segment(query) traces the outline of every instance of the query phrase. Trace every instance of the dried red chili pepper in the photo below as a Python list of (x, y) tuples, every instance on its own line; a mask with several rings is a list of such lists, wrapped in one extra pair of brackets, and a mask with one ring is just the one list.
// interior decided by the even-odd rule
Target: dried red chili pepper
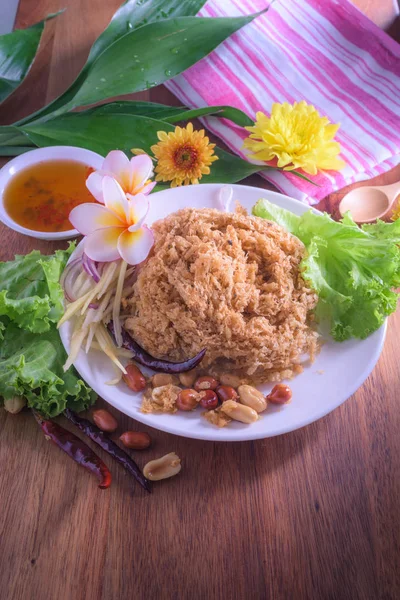
[(97, 476), (100, 482), (99, 487), (104, 490), (109, 487), (112, 479), (111, 474), (108, 468), (105, 464), (85, 443), (72, 433), (63, 428), (54, 422), (43, 418), (40, 414), (33, 410), (33, 413), (47, 439), (49, 439), (65, 452), (77, 463), (89, 471)]
[(151, 492), (151, 484), (145, 477), (133, 459), (102, 431), (93, 423), (79, 416), (70, 409), (66, 409), (64, 413), (67, 418), (73, 423), (93, 441), (101, 447), (126, 469), (138, 482), (147, 492)]

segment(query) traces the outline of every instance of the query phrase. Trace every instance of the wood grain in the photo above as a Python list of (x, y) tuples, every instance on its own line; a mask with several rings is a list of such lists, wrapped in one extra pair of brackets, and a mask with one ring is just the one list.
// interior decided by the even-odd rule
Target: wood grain
[[(183, 472), (174, 479), (157, 484), (150, 498), (99, 449), (98, 452), (114, 472), (112, 488), (100, 492), (94, 479), (46, 440), (28, 412), (15, 417), (0, 411), (0, 482), (3, 499), (0, 514), (0, 597), (9, 600), (118, 600), (123, 598), (173, 600), (251, 599), (326, 600), (393, 600), (400, 597), (400, 413), (398, 405), (398, 363), (400, 314), (390, 318), (385, 349), (372, 375), (349, 401), (321, 420), (305, 428), (276, 438), (238, 444), (193, 441), (151, 430), (114, 411), (123, 429), (148, 430), (154, 441), (152, 449), (134, 455), (141, 466), (150, 459), (174, 450), (183, 458)], [(31, 112), (62, 91), (81, 67), (90, 46), (116, 8), (120, 0), (21, 0), (16, 26), (24, 27), (65, 6), (68, 11), (47, 26), (39, 57), (26, 83), (6, 104), (0, 115), (4, 124)], [(56, 244), (38, 242), (0, 227), (1, 260), (38, 248), (45, 253), (54, 251)], [(393, 8), (390, 0), (376, 2), (357, 0), (357, 4), (379, 23), (390, 23)], [(166, 89), (158, 88), (140, 96), (147, 99), (177, 103)], [(320, 205), (334, 212), (341, 194), (334, 194)], [(399, 168), (376, 180), (383, 184), (400, 178)], [(258, 176), (248, 180), (255, 185), (267, 185)], [(68, 429), (72, 425), (59, 419)]]

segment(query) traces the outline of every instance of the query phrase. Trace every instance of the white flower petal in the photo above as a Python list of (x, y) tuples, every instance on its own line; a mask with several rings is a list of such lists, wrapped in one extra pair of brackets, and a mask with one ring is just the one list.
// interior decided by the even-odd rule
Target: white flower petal
[(126, 230), (120, 235), (118, 242), (118, 248), (120, 255), (128, 264), (135, 265), (144, 261), (147, 257), (153, 245), (154, 240), (153, 233), (150, 229), (145, 226), (138, 230), (133, 232)]
[(123, 227), (124, 224), (115, 213), (110, 211), (103, 205), (95, 203), (84, 203), (73, 208), (70, 213), (69, 219), (74, 228), (78, 230), (83, 235), (87, 235), (98, 229), (102, 229), (110, 227)]
[(89, 175), (89, 176), (86, 180), (86, 187), (98, 202), (104, 204), (103, 195), (102, 184), (102, 180), (105, 174), (104, 172), (100, 171), (95, 171)]
[(123, 190), (117, 181), (113, 178), (109, 176), (104, 176), (102, 182), (104, 202), (107, 208), (117, 214), (125, 223), (129, 222), (130, 213), (130, 209), (128, 201)]
[(155, 187), (156, 183), (155, 181), (151, 182), (150, 182), (143, 187), (140, 192), (141, 193), (146, 195), (150, 193), (154, 187)]
[(147, 154), (143, 154), (131, 158), (130, 163), (130, 171), (131, 175), (130, 188), (125, 191), (135, 194), (140, 191), (140, 189), (150, 177), (152, 174), (153, 164), (151, 158)]
[(125, 173), (128, 174), (130, 173), (130, 165), (129, 160), (125, 153), (119, 150), (115, 150), (110, 152), (109, 152), (104, 161), (102, 167), (102, 171), (105, 171), (119, 181), (123, 188), (123, 178)]
[(110, 262), (120, 258), (120, 254), (118, 248), (118, 241), (124, 229), (119, 227), (110, 227), (112, 228), (100, 229), (93, 232), (86, 237), (84, 243), (84, 249), (87, 256), (93, 260), (101, 262)]
[(129, 231), (134, 231), (139, 229), (142, 225), (147, 215), (149, 208), (149, 201), (147, 197), (143, 194), (139, 194), (135, 195), (127, 194), (127, 198), (129, 202), (130, 210), (129, 226)]

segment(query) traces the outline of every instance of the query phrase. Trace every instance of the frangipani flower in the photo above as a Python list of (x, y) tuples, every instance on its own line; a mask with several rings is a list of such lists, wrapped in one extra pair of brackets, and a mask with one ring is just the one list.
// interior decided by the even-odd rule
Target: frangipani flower
[(153, 244), (153, 232), (143, 224), (149, 208), (148, 197), (142, 193), (135, 195), (125, 194), (119, 183), (113, 178), (107, 175), (102, 177), (102, 196), (104, 200), (104, 206), (96, 203), (85, 203), (77, 206), (71, 211), (69, 218), (73, 226), (82, 234), (86, 236), (84, 243), (84, 251), (93, 261), (108, 262), (121, 258), (131, 265), (139, 264), (146, 258)]
[(115, 150), (108, 153), (103, 163), (101, 170), (91, 173), (86, 181), (86, 186), (98, 202), (104, 203), (102, 184), (103, 177), (107, 175), (113, 178), (118, 182), (125, 194), (135, 195), (140, 193), (145, 194), (149, 194), (157, 182), (151, 182), (149, 178), (153, 175), (151, 158), (145, 154), (130, 159), (121, 151)]
[(332, 140), (340, 125), (331, 124), (327, 117), (321, 117), (315, 107), (302, 101), (291, 105), (287, 103), (279, 104), (274, 102), (270, 117), (261, 112), (257, 112), (255, 126), (245, 127), (251, 132), (244, 142), (244, 147), (253, 152), (249, 156), (254, 159), (262, 161), (270, 161), (277, 157), (277, 166), (286, 170), (301, 168), (308, 174), (315, 175), (318, 169), (327, 170), (340, 170), (345, 166), (345, 162), (338, 157), (340, 150), (340, 144)]

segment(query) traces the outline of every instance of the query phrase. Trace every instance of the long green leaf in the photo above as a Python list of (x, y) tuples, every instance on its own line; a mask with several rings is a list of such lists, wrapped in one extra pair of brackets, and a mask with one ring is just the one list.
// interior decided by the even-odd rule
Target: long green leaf
[(84, 69), (88, 69), (101, 53), (113, 43), (126, 34), (144, 25), (166, 19), (184, 16), (195, 16), (205, 3), (206, 0), (127, 0), (117, 11), (114, 15), (109, 25), (94, 43), (90, 51), (88, 59)]
[(146, 117), (134, 115), (95, 114), (90, 115), (74, 113), (64, 115), (52, 120), (24, 125), (20, 129), (25, 132), (31, 141), (38, 146), (48, 146), (62, 144), (67, 144), (90, 149), (104, 156), (113, 149), (119, 149), (129, 154), (132, 147), (140, 147), (149, 152), (151, 145), (157, 142), (157, 130), (173, 130), (172, 126), (164, 122)]
[(32, 146), (0, 146), (0, 156), (17, 156), (32, 150), (36, 147)]
[(0, 36), (0, 102), (4, 101), (22, 82), (26, 76), (32, 64), (38, 48), (46, 20), (52, 18), (57, 15), (52, 14), (42, 21), (24, 30), (16, 30), (11, 33)]
[(135, 115), (146, 116), (171, 123), (175, 123), (181, 121), (185, 121), (196, 118), (206, 116), (215, 116), (228, 119), (240, 126), (246, 126), (254, 124), (254, 121), (242, 111), (236, 108), (228, 106), (213, 106), (196, 109), (188, 109), (185, 107), (175, 107), (154, 103), (150, 103), (138, 101), (123, 101), (119, 102), (114, 102), (90, 109), (84, 114), (131, 114)]
[(215, 116), (228, 119), (242, 127), (254, 125), (254, 121), (239, 109), (228, 106), (213, 106), (209, 107), (205, 107), (191, 110), (186, 109), (171, 116), (168, 116), (162, 119), (170, 123), (174, 123), (178, 122), (206, 116)]
[[(76, 113), (66, 115), (50, 121), (22, 126), (23, 130), (33, 143), (39, 146), (47, 146), (63, 144), (74, 145), (92, 150), (104, 156), (110, 151), (117, 148), (130, 155), (130, 148), (139, 147), (148, 152), (153, 144), (157, 143), (157, 130), (173, 131), (174, 127), (168, 123), (147, 117), (135, 115), (95, 114), (90, 115)], [(219, 148), (215, 149), (220, 160), (213, 163), (210, 175), (205, 176), (201, 179), (201, 183), (233, 183), (262, 170), (268, 170), (273, 167), (262, 167), (250, 163)]]
[(65, 92), (51, 103), (28, 117), (18, 122), (18, 124), (26, 123), (55, 111), (72, 99), (84, 81), (93, 63), (108, 47), (124, 35), (144, 25), (163, 19), (184, 16), (195, 16), (204, 4), (206, 0), (127, 0), (116, 12), (108, 26), (93, 44), (86, 63), (77, 78)]
[(28, 144), (29, 142), (26, 136), (22, 133), (14, 126), (0, 126), (0, 146), (4, 145), (11, 146), (15, 146), (19, 145), (23, 146)]
[(115, 101), (81, 111), (79, 114), (83, 114), (87, 115), (94, 114), (98, 115), (107, 114), (123, 114), (145, 116), (162, 120), (167, 117), (182, 113), (182, 111), (187, 110), (184, 106), (175, 107), (151, 102), (137, 101)]
[(85, 80), (72, 100), (57, 111), (53, 115), (59, 114), (77, 107), (96, 103), (109, 97), (142, 91), (164, 82), (184, 71), (207, 55), (233, 33), (254, 19), (257, 15), (231, 18), (207, 18), (185, 17), (169, 19), (141, 27), (119, 39), (106, 49), (93, 64)]
[(244, 160), (239, 157), (227, 152), (220, 148), (216, 147), (215, 149), (215, 153), (220, 159), (212, 164), (210, 174), (202, 177), (201, 183), (234, 183), (242, 180), (249, 176), (263, 171), (272, 170), (278, 170), (274, 168), (275, 167), (255, 165)]

